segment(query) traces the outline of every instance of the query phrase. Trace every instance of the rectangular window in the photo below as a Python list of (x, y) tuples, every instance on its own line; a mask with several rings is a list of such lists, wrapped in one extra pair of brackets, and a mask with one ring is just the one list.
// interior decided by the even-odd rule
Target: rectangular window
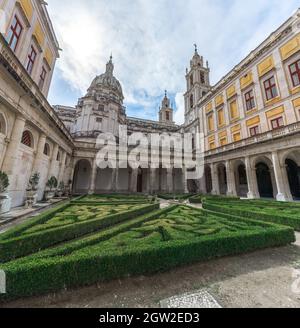
[(46, 67), (42, 67), (42, 71), (40, 77), (39, 86), (40, 90), (42, 90), (44, 86), (45, 81), (47, 73), (47, 72), (45, 68)]
[(250, 136), (253, 137), (259, 134), (259, 126), (255, 126), (255, 127), (250, 128)]
[(290, 65), (289, 68), (292, 81), (294, 87), (296, 87), (300, 85), (300, 60), (298, 60), (298, 61)]
[(212, 150), (216, 148), (215, 142), (211, 142), (209, 145), (210, 150)]
[(28, 59), (26, 69), (29, 74), (31, 74), (33, 69), (34, 64), (37, 56), (37, 53), (34, 47), (32, 46), (31, 45), (30, 51), (28, 55)]
[(23, 27), (20, 21), (17, 16), (15, 16), (10, 27), (7, 37), (7, 41), (10, 47), (13, 51), (15, 51), (19, 42), (23, 29)]
[(166, 120), (169, 121), (170, 120), (170, 116), (169, 112), (166, 112)]
[(264, 87), (266, 96), (266, 100), (268, 101), (278, 96), (277, 88), (274, 75), (273, 76), (265, 81), (264, 82)]
[(253, 90), (248, 91), (250, 92), (245, 93), (245, 97), (246, 107), (247, 111), (249, 111), (255, 108), (255, 103), (254, 94)]
[(207, 119), (208, 119), (208, 129), (209, 131), (213, 131), (214, 129), (214, 122), (213, 115), (209, 115)]
[(204, 72), (201, 72), (200, 75), (201, 84), (205, 84), (205, 76)]
[(234, 101), (230, 103), (230, 113), (232, 121), (234, 119), (240, 118), (239, 117), (239, 112), (238, 110), (237, 101)]
[(233, 135), (233, 141), (236, 142), (240, 141), (241, 139), (241, 133), (239, 132), (234, 134)]
[(278, 117), (280, 118), (277, 118), (271, 121), (271, 123), (272, 129), (276, 129), (280, 128), (284, 126), (284, 122), (283, 117)]
[(225, 137), (223, 138), (221, 138), (220, 141), (220, 145), (223, 146), (227, 145), (227, 138)]
[(224, 109), (222, 109), (218, 111), (218, 124), (219, 126), (223, 126), (225, 124), (225, 120)]

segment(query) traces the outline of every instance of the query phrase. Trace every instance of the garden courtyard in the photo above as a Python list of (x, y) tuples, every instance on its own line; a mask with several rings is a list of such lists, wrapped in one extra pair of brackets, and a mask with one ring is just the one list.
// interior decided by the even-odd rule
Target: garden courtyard
[(207, 292), (221, 307), (300, 307), (300, 231), (300, 204), (258, 200), (241, 200), (237, 198), (217, 197), (197, 195), (161, 195), (157, 197), (128, 195), (89, 195), (66, 201), (32, 218), (23, 219), (8, 226), (0, 226), (0, 269), (6, 273), (7, 294), (0, 296), (0, 307), (158, 307), (167, 304), (164, 300), (177, 296)]

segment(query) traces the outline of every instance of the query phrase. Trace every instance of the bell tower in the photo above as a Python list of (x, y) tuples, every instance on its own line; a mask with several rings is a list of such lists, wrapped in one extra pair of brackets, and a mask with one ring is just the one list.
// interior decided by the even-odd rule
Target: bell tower
[(190, 69), (186, 69), (186, 75), (187, 91), (184, 96), (185, 98), (185, 121), (188, 122), (191, 120), (196, 119), (191, 117), (190, 114), (195, 108), (200, 99), (208, 93), (211, 89), (209, 76), (210, 72), (209, 66), (207, 61), (205, 67), (203, 57), (198, 54), (197, 46), (195, 43), (195, 50), (194, 55), (190, 62)]
[(165, 91), (165, 97), (163, 98), (161, 107), (159, 113), (159, 122), (171, 124), (174, 124), (173, 119), (173, 110), (171, 105), (170, 100), (167, 95), (167, 91)]

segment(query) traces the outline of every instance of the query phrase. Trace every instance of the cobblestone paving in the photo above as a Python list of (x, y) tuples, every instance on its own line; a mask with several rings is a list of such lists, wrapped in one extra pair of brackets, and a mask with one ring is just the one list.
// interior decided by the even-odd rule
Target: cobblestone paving
[(190, 294), (185, 294), (177, 296), (172, 297), (168, 299), (164, 300), (160, 302), (161, 308), (169, 308), (178, 309), (182, 308), (199, 309), (203, 309), (210, 308), (208, 309), (217, 308), (221, 308), (221, 307), (211, 294), (205, 290), (200, 290), (200, 291)]

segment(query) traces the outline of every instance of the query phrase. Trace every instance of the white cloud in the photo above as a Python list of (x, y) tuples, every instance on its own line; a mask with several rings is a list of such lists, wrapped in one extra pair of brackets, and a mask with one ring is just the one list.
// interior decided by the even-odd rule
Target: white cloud
[(184, 101), (184, 94), (182, 93), (177, 93), (175, 97), (175, 101), (177, 110), (176, 111), (174, 115), (174, 121), (179, 125), (184, 123), (184, 116), (185, 112)]
[(193, 52), (193, 43), (197, 42), (200, 53), (209, 59), (212, 73), (211, 80), (215, 83), (285, 20), (297, 8), (298, 0), (283, 1), (279, 0), (253, 0), (249, 2), (237, 0), (121, 0), (64, 0), (50, 0), (49, 9), (63, 52), (58, 64), (59, 75), (74, 88), (84, 93), (95, 76), (103, 72), (110, 53), (113, 52), (115, 65), (115, 74), (122, 84), (127, 106), (140, 105), (139, 113), (148, 117), (152, 106), (153, 119), (157, 117), (157, 96), (163, 93), (164, 88), (176, 96), (176, 102), (179, 108), (175, 116), (177, 121), (182, 121), (183, 101), (179, 96), (185, 89), (185, 71)]

